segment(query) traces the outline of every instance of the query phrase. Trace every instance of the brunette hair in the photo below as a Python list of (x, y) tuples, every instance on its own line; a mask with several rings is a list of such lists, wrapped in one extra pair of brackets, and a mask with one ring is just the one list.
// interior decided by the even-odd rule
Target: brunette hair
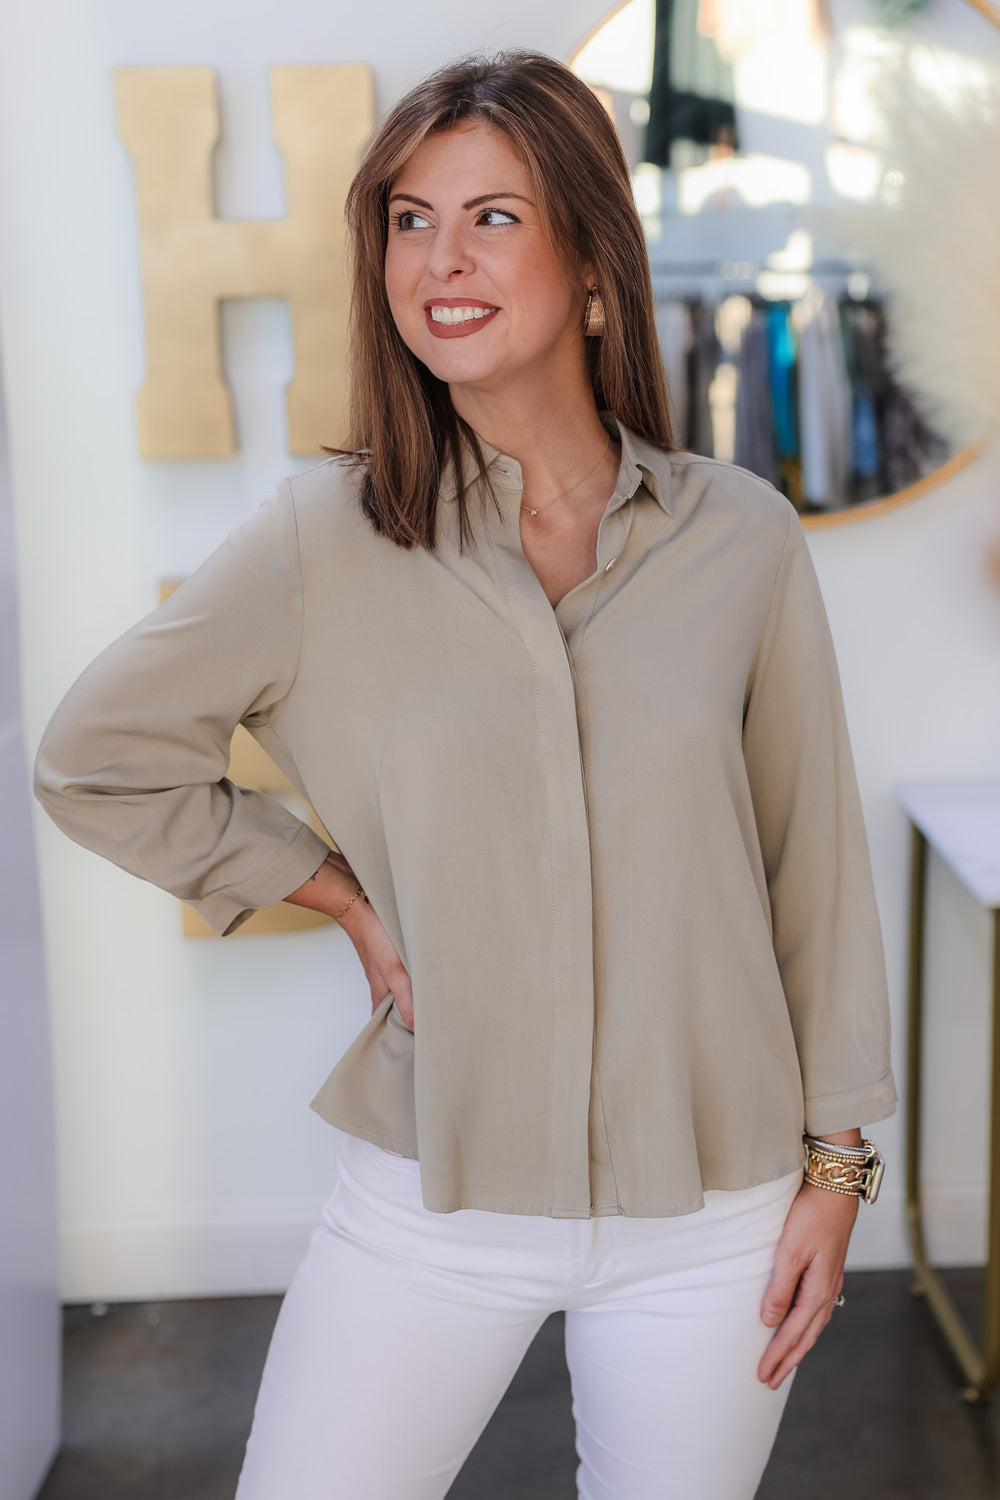
[(324, 451), (353, 456), (362, 467), (361, 505), (376, 530), (406, 548), (419, 544), (433, 550), (438, 494), (446, 469), (456, 483), (461, 541), (469, 535), (462, 447), (467, 444), (483, 472), (483, 454), (474, 431), (453, 409), (447, 386), (412, 354), (394, 325), (383, 274), (389, 224), (388, 200), (393, 182), (424, 137), (466, 121), (483, 121), (504, 132), (527, 164), (547, 234), (571, 267), (592, 265), (605, 311), (604, 335), (585, 339), (596, 404), (665, 452), (674, 447), (662, 363), (655, 327), (651, 284), (644, 234), (635, 207), (628, 167), (611, 118), (590, 87), (554, 58), (527, 51), (513, 50), (461, 59), (434, 72), (399, 101), (374, 134), (347, 195), (346, 212), (353, 284), (349, 328), (349, 430), (345, 448)]

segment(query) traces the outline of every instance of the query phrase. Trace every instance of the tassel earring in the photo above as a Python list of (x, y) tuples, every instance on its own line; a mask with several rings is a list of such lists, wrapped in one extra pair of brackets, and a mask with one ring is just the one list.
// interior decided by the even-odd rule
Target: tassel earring
[(603, 303), (596, 287), (590, 287), (588, 291), (588, 298), (584, 321), (584, 337), (601, 337), (605, 330), (605, 313)]

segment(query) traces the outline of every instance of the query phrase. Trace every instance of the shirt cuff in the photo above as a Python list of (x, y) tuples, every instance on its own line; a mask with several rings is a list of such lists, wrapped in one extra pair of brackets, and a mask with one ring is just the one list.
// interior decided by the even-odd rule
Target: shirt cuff
[(330, 852), (330, 846), (304, 822), (285, 849), (251, 880), (241, 882), (239, 886), (220, 889), (195, 900), (183, 898), (219, 936), (230, 936), (257, 910), (279, 902), (313, 875)]
[(876, 1081), (853, 1090), (805, 1098), (805, 1129), (807, 1134), (818, 1137), (832, 1133), (838, 1133), (885, 1119), (895, 1112), (898, 1097), (891, 1067)]

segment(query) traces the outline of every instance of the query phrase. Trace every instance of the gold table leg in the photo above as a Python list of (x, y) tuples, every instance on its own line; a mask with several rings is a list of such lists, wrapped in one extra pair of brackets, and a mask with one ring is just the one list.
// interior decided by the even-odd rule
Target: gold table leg
[(907, 1048), (905, 1193), (907, 1218), (917, 1289), (925, 1294), (930, 1308), (967, 1379), (966, 1399), (978, 1402), (987, 1400), (1000, 1384), (1000, 909), (993, 910), (992, 983), (992, 1023), (988, 1234), (986, 1278), (985, 1352), (979, 1353), (948, 1291), (928, 1259), (924, 1239), (921, 1188), (921, 1132), (923, 1025), (923, 976), (927, 843), (921, 831), (913, 824), (911, 834)]

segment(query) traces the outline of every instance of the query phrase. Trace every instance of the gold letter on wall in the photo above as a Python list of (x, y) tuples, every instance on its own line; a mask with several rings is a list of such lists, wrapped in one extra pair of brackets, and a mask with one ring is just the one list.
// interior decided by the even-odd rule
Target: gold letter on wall
[(214, 216), (211, 154), (220, 134), (215, 72), (207, 67), (128, 67), (115, 69), (119, 133), (131, 155), (135, 173), (145, 307), (147, 375), (137, 400), (139, 452), (142, 457), (180, 459), (224, 456), (236, 450), (232, 397), (222, 375), (217, 304), (221, 297), (286, 297), (291, 307), (295, 368), (286, 394), (290, 453), (316, 454), (324, 442), (334, 445), (344, 437), (347, 289), (343, 271), (343, 209), (346, 192), (374, 120), (371, 69), (354, 65), (277, 66), (270, 70), (273, 133), (285, 160), (287, 216), (282, 220), (226, 221)]

